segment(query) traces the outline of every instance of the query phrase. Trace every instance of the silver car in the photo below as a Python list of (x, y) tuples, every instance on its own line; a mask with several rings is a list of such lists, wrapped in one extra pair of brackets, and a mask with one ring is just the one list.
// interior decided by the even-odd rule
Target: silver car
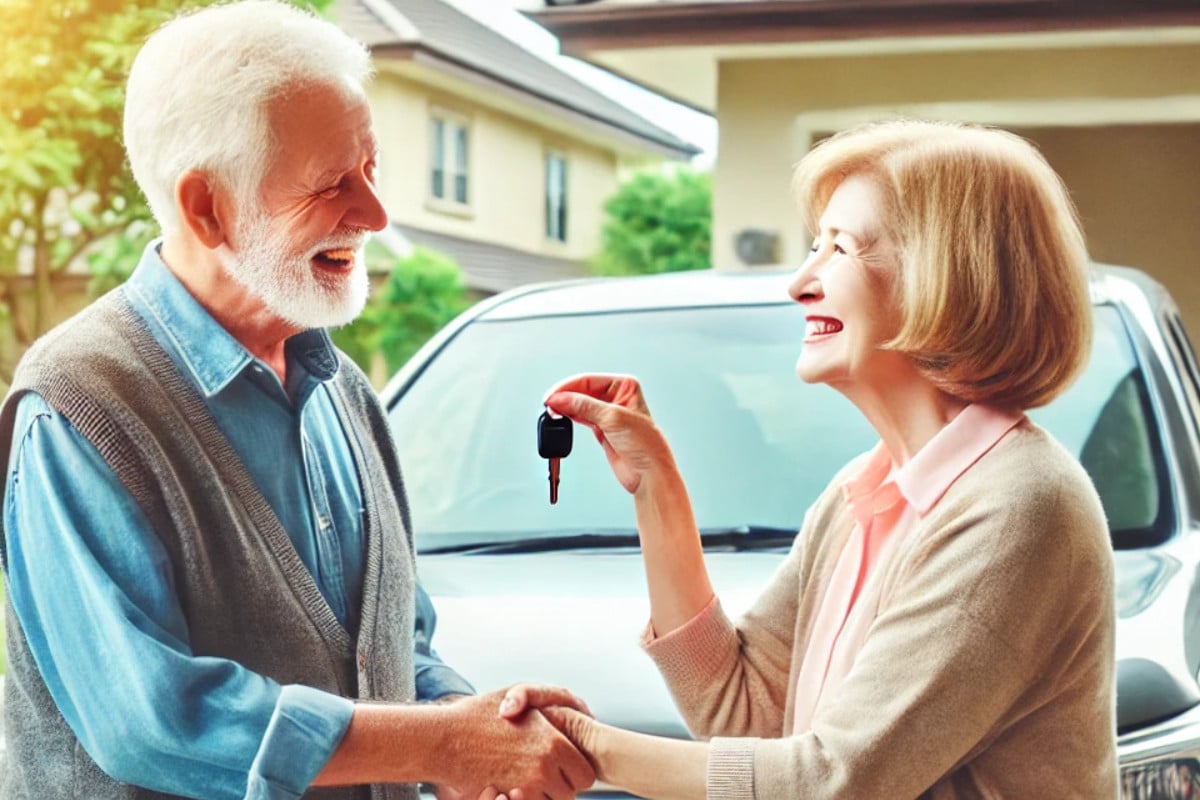
[[(545, 389), (578, 371), (628, 373), (639, 377), (656, 420), (670, 441), (693, 500), (715, 589), (731, 614), (748, 607), (785, 554), (809, 505), (839, 467), (877, 441), (861, 414), (832, 388), (803, 384), (793, 373), (804, 329), (803, 310), (786, 296), (787, 271), (705, 272), (639, 278), (582, 280), (515, 290), (479, 303), (447, 327), (406, 365), (382, 393), (402, 458), (419, 550), (419, 571), (440, 615), (435, 647), (481, 691), (527, 680), (565, 686), (587, 701), (599, 719), (627, 728), (681, 738), (688, 735), (655, 669), (638, 644), (649, 610), (631, 503), (586, 430), (577, 432), (574, 452), (563, 463), (559, 503), (548, 503), (547, 464), (536, 455), (535, 424)], [(1162, 287), (1134, 269), (1097, 266), (1092, 286), (1097, 334), (1087, 371), (1063, 397), (1030, 415), (1079, 457), (1096, 484), (1108, 515), (1118, 571), (1118, 717), (1123, 799), (1144, 800), (1200, 797), (1200, 375), (1176, 307)], [(626, 796), (600, 787), (588, 796)]]

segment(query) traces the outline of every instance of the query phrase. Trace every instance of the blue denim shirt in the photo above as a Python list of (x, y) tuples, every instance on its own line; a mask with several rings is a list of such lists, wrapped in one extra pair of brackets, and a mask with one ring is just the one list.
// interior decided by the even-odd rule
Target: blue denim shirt
[[(19, 403), (4, 509), (8, 552), (8, 591), (33, 655), (59, 710), (89, 754), (111, 775), (123, 781), (174, 794), (210, 798), (296, 798), (303, 793), (338, 745), (350, 720), (353, 702), (310, 687), (282, 686), (231, 661), (190, 654), (187, 625), (173, 591), (171, 565), (149, 522), (96, 450), (38, 396), (30, 394)], [(354, 635), (363, 579), (362, 499), (352, 455), (325, 385), (337, 363), (325, 331), (306, 331), (287, 342), (288, 385), (247, 351), (202, 308), (162, 262), (154, 242), (126, 285), (130, 301), (169, 355), (194, 384), (283, 525), (335, 615)], [(428, 598), (418, 586), (414, 661), (418, 700), (473, 690), (430, 649), (436, 619)]]

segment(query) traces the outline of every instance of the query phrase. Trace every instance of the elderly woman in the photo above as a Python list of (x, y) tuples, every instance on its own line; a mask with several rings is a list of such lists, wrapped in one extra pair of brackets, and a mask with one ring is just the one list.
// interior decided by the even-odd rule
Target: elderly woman
[[(614, 729), (573, 711), (546, 709), (591, 758), (601, 780), (653, 798), (1015, 798), (1111, 798), (1116, 796), (1113, 572), (1106, 523), (1095, 491), (1077, 461), (1022, 412), (1049, 402), (1073, 381), (1089, 349), (1091, 326), (1085, 245), (1070, 201), (1060, 180), (1028, 142), (1005, 132), (954, 124), (904, 121), (866, 125), (825, 140), (800, 162), (794, 180), (813, 246), (788, 289), (807, 317), (797, 371), (802, 380), (828, 384), (852, 401), (878, 432), (880, 444), (844, 467), (808, 511), (791, 551), (751, 610), (733, 622), (712, 590), (686, 488), (634, 377), (581, 375), (552, 388), (545, 405), (593, 429), (619, 481), (633, 495), (649, 586), (651, 618), (643, 644), (663, 674), (690, 728), (703, 741), (679, 742)], [(510, 709), (553, 703), (555, 692), (522, 687), (512, 695)]]

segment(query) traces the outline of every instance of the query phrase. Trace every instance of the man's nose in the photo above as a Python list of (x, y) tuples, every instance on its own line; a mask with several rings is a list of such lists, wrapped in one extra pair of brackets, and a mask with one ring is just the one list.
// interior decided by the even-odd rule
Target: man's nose
[(370, 181), (364, 179), (355, 199), (355, 204), (347, 216), (346, 222), (352, 227), (368, 229), (372, 231), (380, 231), (389, 225), (389, 217), (380, 197), (378, 187)]

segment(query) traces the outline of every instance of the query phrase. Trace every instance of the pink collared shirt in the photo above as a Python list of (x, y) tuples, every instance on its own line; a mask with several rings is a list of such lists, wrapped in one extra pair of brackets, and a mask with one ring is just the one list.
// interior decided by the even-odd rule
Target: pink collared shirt
[(833, 695), (850, 670), (875, 617), (876, 609), (857, 602), (871, 579), (888, 560), (915, 520), (929, 512), (955, 481), (1022, 419), (1024, 415), (977, 404), (968, 406), (946, 425), (903, 467), (895, 470), (890, 455), (881, 442), (874, 450), (862, 471), (843, 485), (842, 490), (856, 522), (838, 558), (825, 593), (798, 674), (793, 733), (806, 733), (822, 700)]

